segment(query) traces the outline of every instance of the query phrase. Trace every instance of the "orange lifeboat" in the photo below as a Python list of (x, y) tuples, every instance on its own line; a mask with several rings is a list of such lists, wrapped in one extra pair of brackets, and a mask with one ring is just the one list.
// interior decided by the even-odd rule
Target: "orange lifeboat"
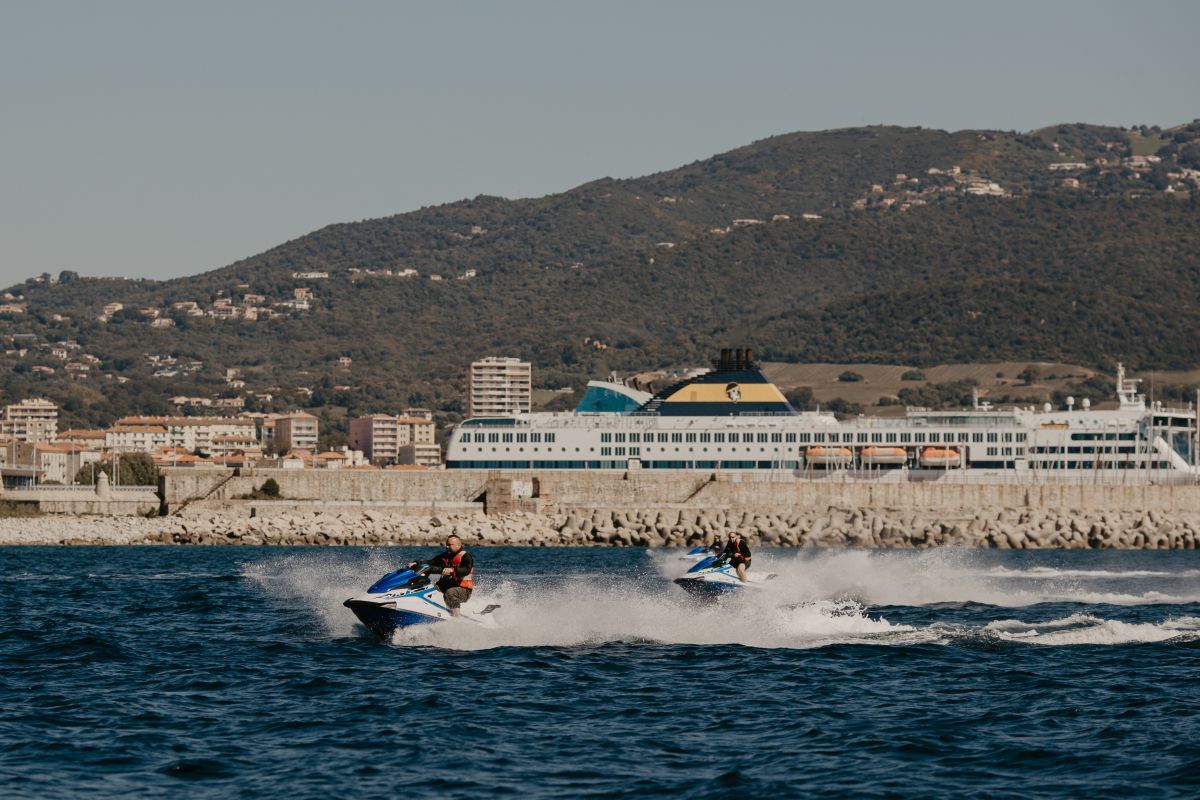
[(814, 465), (849, 465), (852, 460), (852, 453), (849, 448), (839, 447), (809, 447), (806, 452), (807, 463)]
[(907, 455), (905, 449), (900, 447), (885, 447), (871, 446), (863, 449), (860, 454), (860, 461), (865, 466), (888, 465), (901, 465), (907, 462)]
[(951, 468), (959, 466), (961, 462), (961, 457), (958, 451), (946, 448), (928, 447), (921, 451), (919, 461), (921, 466), (932, 468)]

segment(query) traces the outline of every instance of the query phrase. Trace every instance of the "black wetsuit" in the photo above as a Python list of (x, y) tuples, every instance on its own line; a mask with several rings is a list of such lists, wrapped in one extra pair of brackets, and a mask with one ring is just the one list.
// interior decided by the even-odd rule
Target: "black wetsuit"
[(752, 555), (745, 538), (740, 538), (736, 542), (731, 539), (726, 545), (721, 555), (721, 559), (726, 561), (735, 567), (741, 564), (745, 564), (746, 568), (749, 568)]

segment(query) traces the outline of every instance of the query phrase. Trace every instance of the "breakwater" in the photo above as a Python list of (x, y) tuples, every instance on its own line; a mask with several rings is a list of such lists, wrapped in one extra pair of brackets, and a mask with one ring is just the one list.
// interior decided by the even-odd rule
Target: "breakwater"
[(155, 518), (54, 516), (0, 519), (0, 544), (92, 545), (125, 544), (274, 545), (340, 545), (344, 546), (437, 545), (451, 532), (462, 536), (470, 545), (678, 547), (710, 542), (732, 530), (740, 530), (755, 547), (908, 548), (951, 546), (1002, 549), (1200, 549), (1200, 515), (1152, 511), (1107, 511), (994, 508), (925, 510), (854, 507), (797, 508), (782, 512), (704, 508), (659, 510), (555, 509), (489, 514), (475, 512), (416, 515), (396, 510), (301, 510), (288, 501), (259, 502), (240, 513), (193, 508), (176, 515)]

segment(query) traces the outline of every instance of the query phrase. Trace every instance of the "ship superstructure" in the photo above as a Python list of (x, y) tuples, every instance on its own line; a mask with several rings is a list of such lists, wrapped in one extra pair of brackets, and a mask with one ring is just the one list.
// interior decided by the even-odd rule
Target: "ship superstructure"
[(904, 418), (862, 417), (840, 421), (831, 413), (796, 411), (754, 362), (751, 350), (726, 350), (710, 371), (684, 380), (652, 395), (613, 381), (593, 381), (574, 412), (534, 413), (464, 420), (452, 433), (447, 447), (446, 468), (615, 470), (644, 469), (767, 471), (823, 478), (838, 473), (898, 479), (960, 474), (1037, 477), (1064, 476), (1138, 480), (1190, 476), (1197, 473), (1197, 420), (1195, 410), (1151, 406), (1119, 365), (1116, 408), (1095, 409), (1085, 400), (1064, 410), (1022, 407), (996, 408), (977, 402), (971, 408), (951, 410), (908, 409)]

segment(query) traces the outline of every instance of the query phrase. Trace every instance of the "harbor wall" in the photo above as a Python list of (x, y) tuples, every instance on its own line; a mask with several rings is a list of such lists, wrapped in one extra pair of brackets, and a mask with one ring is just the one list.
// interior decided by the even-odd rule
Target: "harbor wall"
[(782, 476), (684, 471), (641, 471), (615, 472), (547, 470), (530, 472), (467, 470), (430, 471), (386, 470), (214, 470), (166, 469), (161, 480), (164, 509), (168, 514), (186, 505), (222, 510), (252, 504), (264, 510), (281, 501), (245, 501), (271, 477), (279, 486), (282, 499), (290, 504), (350, 508), (378, 507), (422, 513), (479, 509), (494, 513), (556, 509), (654, 510), (683, 508), (776, 510), (842, 507), (933, 510), (995, 508), (1054, 510), (1110, 510), (1200, 513), (1200, 486), (1151, 484), (963, 483), (952, 480), (874, 481), (808, 480)]

